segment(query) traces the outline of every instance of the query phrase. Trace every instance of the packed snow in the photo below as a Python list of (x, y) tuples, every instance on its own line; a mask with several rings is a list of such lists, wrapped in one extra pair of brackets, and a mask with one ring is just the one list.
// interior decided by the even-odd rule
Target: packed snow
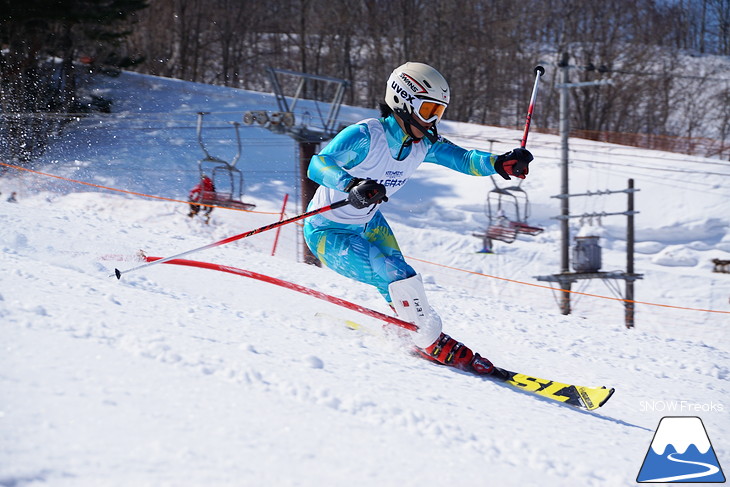
[[(493, 254), (479, 253), (487, 220), (485, 205), (490, 189), (517, 183), (466, 176), (427, 163), (384, 210), (410, 263), (423, 275), (430, 300), (443, 318), (445, 331), (504, 368), (556, 380), (617, 389), (608, 404), (594, 412), (583, 412), (413, 357), (400, 333), (384, 332), (376, 320), (303, 294), (231, 274), (161, 263), (115, 278), (112, 271), (140, 266), (139, 252), (165, 258), (277, 221), (285, 194), (290, 195), (286, 216), (299, 214), (296, 142), (256, 125), (241, 127), (243, 150), (239, 165), (247, 182), (243, 200), (257, 205), (253, 212), (215, 209), (207, 226), (200, 217), (188, 218), (186, 204), (143, 195), (183, 200), (198, 178), (198, 160), (203, 157), (195, 135), (196, 112), (207, 111), (202, 135), (212, 155), (230, 160), (236, 152), (233, 125), (248, 110), (277, 110), (273, 95), (125, 73), (118, 78), (96, 79), (90, 90), (113, 100), (113, 113), (81, 120), (55, 141), (31, 173), (5, 168), (0, 181), (0, 341), (0, 486), (155, 486), (328, 485), (397, 486), (452, 483), (475, 485), (632, 486), (662, 416), (700, 416), (722, 467), (730, 466), (730, 336), (730, 275), (713, 271), (712, 259), (730, 259), (730, 167), (726, 161), (571, 139), (571, 194), (626, 189), (629, 177), (636, 180), (636, 271), (644, 276), (636, 285), (636, 328), (625, 329), (621, 282), (584, 281), (574, 287), (573, 314), (560, 315), (556, 293), (535, 277), (560, 272), (559, 200), (560, 184), (560, 138), (539, 133), (539, 97), (528, 146), (535, 156), (523, 188), (531, 204), (530, 225), (546, 228), (541, 234), (495, 245)], [(275, 230), (197, 253), (187, 258), (231, 266), (283, 279), (386, 313), (390, 311), (375, 289), (302, 262), (297, 224), (283, 227), (274, 253)], [(573, 235), (599, 235), (604, 270), (625, 270), (625, 215), (571, 220)], [(504, 152), (518, 145), (521, 131), (444, 121), (441, 133), (462, 146)], [(571, 214), (625, 212), (626, 193), (571, 198)], [(376, 114), (373, 110), (342, 107), (343, 124)], [(301, 103), (297, 120), (316, 120), (318, 106)], [(135, 193), (123, 193), (53, 178), (47, 174)], [(357, 331), (345, 326), (346, 319), (362, 325)], [(5, 201), (14, 190), (18, 202)]]

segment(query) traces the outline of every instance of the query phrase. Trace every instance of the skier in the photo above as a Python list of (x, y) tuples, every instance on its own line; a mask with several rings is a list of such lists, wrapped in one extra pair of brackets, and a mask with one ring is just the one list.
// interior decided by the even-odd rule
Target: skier
[[(200, 212), (200, 203), (204, 198), (204, 193), (215, 193), (215, 187), (213, 182), (207, 175), (203, 174), (199, 183), (190, 190), (189, 197), (190, 212), (188, 213), (188, 217), (192, 218)], [(213, 207), (208, 205), (203, 212), (205, 219), (205, 224), (209, 223), (210, 217)]]
[(449, 86), (441, 74), (431, 66), (422, 63), (408, 62), (395, 69), (386, 83), (385, 104), (380, 103), (381, 119), (367, 119), (345, 128), (321, 151), (311, 158), (307, 176), (320, 185), (309, 205), (310, 210), (347, 198), (349, 205), (307, 218), (304, 224), (304, 236), (309, 248), (324, 265), (345, 276), (375, 286), (401, 319), (416, 324), (419, 331), (411, 334), (416, 353), (437, 362), (479, 374), (490, 374), (496, 371), (492, 363), (443, 332), (440, 316), (428, 304), (421, 276), (405, 261), (394, 235), (378, 206), (386, 202), (400, 189), (423, 162), (435, 163), (469, 175), (486, 176), (497, 173), (507, 180), (512, 176), (524, 179), (533, 156), (523, 147), (498, 156), (478, 150), (466, 150), (438, 135), (437, 126), (450, 100)]

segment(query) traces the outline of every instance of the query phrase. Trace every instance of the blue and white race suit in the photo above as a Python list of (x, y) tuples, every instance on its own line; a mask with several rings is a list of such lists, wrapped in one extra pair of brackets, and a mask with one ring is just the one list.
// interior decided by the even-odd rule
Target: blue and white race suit
[[(468, 175), (485, 176), (494, 174), (493, 155), (484, 151), (462, 149), (441, 137), (434, 143), (425, 138), (415, 142), (399, 126), (394, 115), (379, 119), (367, 119), (345, 128), (318, 154), (312, 157), (308, 170), (308, 177), (320, 185), (309, 205), (309, 211), (348, 198), (345, 189), (353, 178), (373, 179), (385, 185), (389, 200), (400, 189), (423, 162), (435, 163)], [(375, 286), (387, 301), (391, 301), (388, 289), (390, 283), (416, 275), (414, 269), (406, 263), (393, 233), (380, 210), (386, 203), (359, 210), (349, 205), (307, 218), (304, 223), (304, 238), (309, 248), (324, 265), (345, 276)]]

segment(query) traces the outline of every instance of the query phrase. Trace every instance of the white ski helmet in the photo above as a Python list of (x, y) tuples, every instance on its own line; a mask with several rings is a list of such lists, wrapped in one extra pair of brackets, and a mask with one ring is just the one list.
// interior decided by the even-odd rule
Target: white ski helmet
[(447, 81), (437, 70), (426, 64), (414, 62), (408, 62), (394, 69), (388, 80), (385, 97), (386, 104), (397, 114), (403, 118), (403, 114), (411, 117), (416, 116), (419, 121), (424, 123), (439, 122), (450, 100), (450, 91)]

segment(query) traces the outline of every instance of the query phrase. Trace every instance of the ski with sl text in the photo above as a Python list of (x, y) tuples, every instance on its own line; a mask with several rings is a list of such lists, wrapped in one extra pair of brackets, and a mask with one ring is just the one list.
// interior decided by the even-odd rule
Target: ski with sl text
[[(590, 411), (597, 409), (605, 404), (615, 392), (615, 388), (597, 387), (590, 387), (550, 380), (512, 371), (495, 366), (491, 374), (472, 374), (476, 376), (504, 383), (526, 393), (537, 395), (549, 400)], [(367, 332), (373, 334), (383, 327), (367, 326), (353, 321), (340, 318), (321, 312), (315, 316), (339, 322), (354, 330)], [(473, 373), (467, 370), (456, 369), (468, 374)], [(414, 353), (414, 356), (425, 357), (421, 354)]]
[(541, 396), (548, 399), (587, 410), (594, 410), (604, 405), (614, 393), (615, 388), (597, 387), (587, 387), (540, 378), (495, 367), (495, 373), (484, 377), (503, 382), (520, 390)]

